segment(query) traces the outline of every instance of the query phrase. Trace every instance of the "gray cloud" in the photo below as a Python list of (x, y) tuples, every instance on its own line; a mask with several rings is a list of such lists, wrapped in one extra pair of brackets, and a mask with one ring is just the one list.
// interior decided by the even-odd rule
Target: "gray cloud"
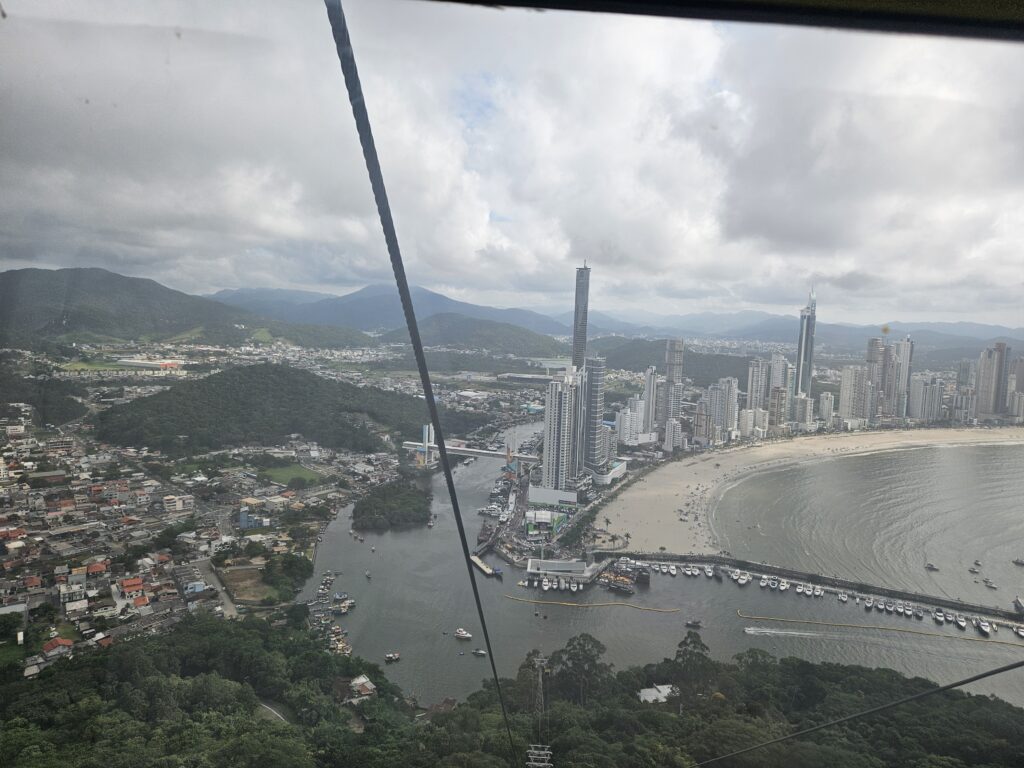
[[(572, 268), (585, 258), (594, 266), (592, 306), (609, 311), (682, 312), (750, 307), (792, 311), (816, 282), (822, 318), (856, 320), (921, 317), (988, 320), (1024, 326), (1022, 232), (1024, 225), (1023, 48), (1005, 44), (558, 13), (537, 13), (377, 0), (349, 0), (346, 8), (410, 278), (467, 300), (524, 306), (571, 302)], [(313, 0), (291, 3), (54, 3), (8, 0), (0, 43), (0, 267), (95, 265), (154, 279), (190, 291), (259, 284), (342, 291), (391, 277), (323, 7)]]

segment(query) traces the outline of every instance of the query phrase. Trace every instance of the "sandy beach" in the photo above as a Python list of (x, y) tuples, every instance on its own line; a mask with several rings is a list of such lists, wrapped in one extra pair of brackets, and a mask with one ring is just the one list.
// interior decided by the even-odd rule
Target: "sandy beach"
[(995, 429), (928, 429), (875, 432), (858, 432), (808, 436), (757, 445), (709, 452), (667, 464), (655, 470), (625, 490), (599, 513), (597, 525), (605, 528), (605, 517), (609, 520), (608, 531), (619, 535), (631, 534), (628, 549), (647, 552), (716, 553), (720, 551), (707, 516), (723, 491), (738, 480), (759, 472), (812, 461), (826, 460), (838, 457), (928, 446), (1024, 444), (1024, 426)]

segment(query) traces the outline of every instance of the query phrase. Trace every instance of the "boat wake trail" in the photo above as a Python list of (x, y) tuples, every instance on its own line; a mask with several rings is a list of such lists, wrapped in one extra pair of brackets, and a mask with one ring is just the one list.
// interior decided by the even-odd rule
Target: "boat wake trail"
[(835, 637), (835, 634), (807, 631), (777, 629), (765, 627), (744, 627), (744, 633), (748, 635), (763, 636), (805, 637), (810, 638), (826, 638)]

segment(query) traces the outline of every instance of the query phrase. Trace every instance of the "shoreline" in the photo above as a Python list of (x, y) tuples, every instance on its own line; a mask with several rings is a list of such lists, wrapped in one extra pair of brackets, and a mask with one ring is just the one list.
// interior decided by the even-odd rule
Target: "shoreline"
[(1001, 428), (950, 428), (838, 433), (806, 436), (696, 454), (661, 466), (621, 493), (600, 512), (599, 520), (610, 519), (609, 531), (621, 535), (629, 532), (631, 550), (655, 553), (665, 551), (681, 554), (717, 554), (721, 552), (720, 541), (714, 529), (714, 511), (724, 493), (738, 483), (760, 473), (849, 456), (861, 456), (884, 452), (973, 445), (980, 446), (1024, 445), (1024, 426)]

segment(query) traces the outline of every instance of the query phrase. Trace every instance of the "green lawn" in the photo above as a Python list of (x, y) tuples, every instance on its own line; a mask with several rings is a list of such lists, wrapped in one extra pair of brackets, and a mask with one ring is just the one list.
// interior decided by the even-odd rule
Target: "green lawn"
[(25, 650), (23, 646), (18, 646), (13, 639), (0, 644), (0, 667), (9, 663), (20, 663), (24, 658), (25, 654)]
[(258, 328), (253, 332), (251, 337), (253, 341), (264, 343), (271, 343), (276, 339), (267, 328)]
[(286, 484), (292, 479), (297, 477), (305, 479), (308, 483), (317, 483), (322, 479), (320, 475), (303, 467), (297, 463), (286, 466), (261, 469), (260, 472), (267, 475), (275, 482)]

